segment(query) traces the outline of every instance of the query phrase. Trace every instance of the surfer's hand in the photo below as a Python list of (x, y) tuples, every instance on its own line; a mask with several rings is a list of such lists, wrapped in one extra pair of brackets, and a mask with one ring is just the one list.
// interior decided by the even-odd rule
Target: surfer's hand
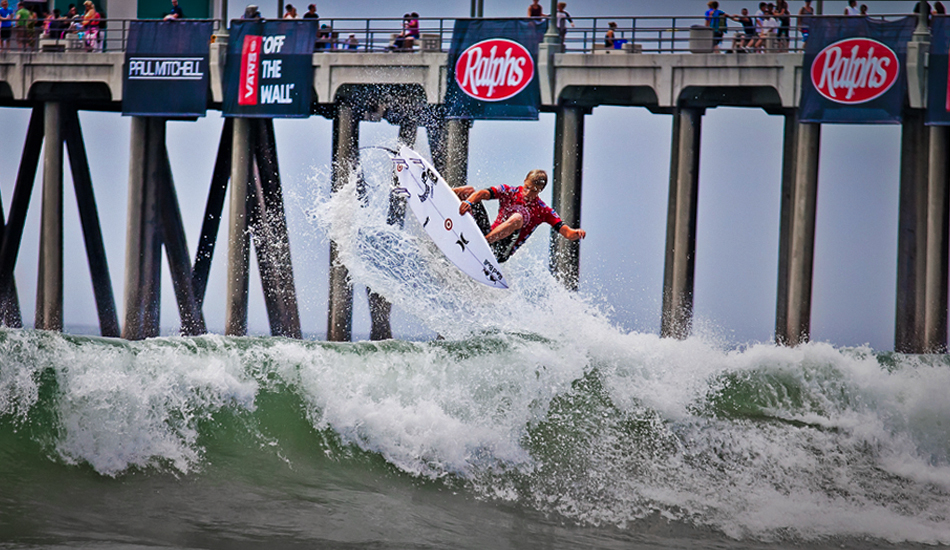
[(586, 231), (582, 229), (573, 230), (575, 229), (566, 228), (567, 230), (564, 235), (568, 240), (575, 241), (586, 238)]
[(459, 214), (462, 215), (471, 210), (473, 205), (470, 201), (466, 200), (465, 200), (461, 202), (459, 209)]

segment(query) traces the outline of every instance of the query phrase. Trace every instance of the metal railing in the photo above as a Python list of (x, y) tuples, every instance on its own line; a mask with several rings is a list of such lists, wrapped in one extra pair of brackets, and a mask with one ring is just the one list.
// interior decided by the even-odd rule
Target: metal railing
[[(574, 17), (562, 34), (565, 53), (608, 53), (605, 38), (610, 22), (616, 23), (614, 39), (617, 44), (635, 44), (638, 52), (655, 54), (674, 53), (698, 53), (711, 50), (713, 37), (702, 16), (600, 16), (596, 17)], [(315, 52), (378, 52), (449, 51), (456, 18), (420, 17), (418, 31), (412, 39), (406, 39), (403, 18), (324, 18), (314, 21), (319, 26)], [(101, 19), (94, 31), (75, 22), (65, 29), (47, 29), (42, 21), (37, 21), (33, 30), (15, 28), (6, 51), (125, 51), (131, 19)], [(781, 53), (803, 51), (808, 22), (796, 15), (791, 15), (787, 25), (780, 24), (775, 35), (759, 41), (757, 36), (745, 35), (743, 26), (733, 18), (729, 20), (717, 49), (722, 52), (732, 51)], [(874, 14), (874, 19), (890, 19), (904, 17), (910, 14)], [(220, 30), (221, 20), (204, 20), (213, 22), (215, 31)], [(814, 18), (830, 16), (808, 16)]]
[[(11, 37), (5, 47), (5, 51), (36, 52), (40, 51), (55, 52), (125, 52), (131, 22), (142, 20), (104, 18), (98, 20), (95, 25), (83, 25), (81, 20), (63, 21), (58, 24), (48, 24), (43, 20), (36, 20), (32, 27), (12, 27)], [(213, 23), (214, 32), (221, 28), (221, 20), (191, 20), (192, 21), (209, 21)]]

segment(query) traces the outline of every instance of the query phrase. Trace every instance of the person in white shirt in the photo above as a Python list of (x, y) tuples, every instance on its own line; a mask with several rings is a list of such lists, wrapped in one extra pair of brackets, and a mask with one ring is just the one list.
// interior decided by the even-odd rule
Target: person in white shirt
[(855, 16), (860, 15), (860, 10), (857, 4), (857, 0), (848, 0), (848, 7), (845, 8), (844, 14), (850, 16)]

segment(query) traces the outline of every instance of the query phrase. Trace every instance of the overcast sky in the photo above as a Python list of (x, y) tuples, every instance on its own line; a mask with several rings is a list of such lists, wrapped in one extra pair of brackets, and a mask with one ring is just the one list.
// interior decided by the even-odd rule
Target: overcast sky
[[(734, 343), (771, 340), (775, 321), (783, 118), (757, 109), (715, 108), (703, 117), (694, 312), (698, 327)], [(812, 314), (812, 339), (847, 346), (867, 343), (876, 349), (893, 349), (898, 205), (900, 126), (824, 125), (822, 129)], [(598, 107), (586, 119), (581, 226), (589, 233), (581, 248), (581, 292), (612, 306), (611, 318), (624, 330), (659, 332), (671, 140), (671, 117), (629, 107)], [(114, 113), (82, 112), (81, 118), (104, 231), (117, 305), (122, 309), (129, 138), (129, 119)], [(550, 170), (553, 157), (554, 114), (542, 114), (538, 122), (475, 122), (471, 134), (469, 182), (476, 186), (519, 184), (528, 170), (538, 167)], [(195, 122), (169, 122), (167, 143), (192, 257), (200, 227), (222, 121), (217, 112)], [(327, 183), (331, 154), (331, 122), (318, 116), (303, 120), (275, 120), (283, 182), (287, 190), (302, 189), (316, 181)], [(301, 204), (287, 203), (303, 332), (322, 335), (326, 329), (326, 243), (307, 228)], [(97, 321), (70, 177), (66, 170), (66, 255), (65, 324), (94, 326)], [(393, 2), (351, 0), (317, 4), (321, 17), (398, 17), (410, 9), (424, 16), (467, 17), (469, 1), (420, 0)], [(574, 17), (671, 14), (702, 14), (705, 2), (576, 0), (567, 3)], [(29, 115), (28, 109), (0, 109), (4, 161), (0, 163), (0, 192), (7, 213)], [(25, 324), (32, 325), (35, 303), (40, 173), (16, 272)], [(210, 331), (223, 332), (225, 248), (220, 238), (204, 310)], [(254, 266), (250, 306), (250, 332), (267, 333), (267, 319)], [(396, 129), (385, 122), (361, 124), (361, 146), (395, 138)], [(529, 2), (485, 0), (486, 17), (522, 16)], [(171, 329), (179, 325), (167, 266), (163, 283), (162, 326)], [(369, 322), (362, 289), (356, 291), (354, 335), (368, 335)], [(866, 2), (874, 13), (910, 12), (915, 2)], [(732, 14), (747, 6), (753, 12), (758, 2), (723, 2), (721, 8)], [(277, 1), (256, 1), (265, 15), (276, 15)], [(841, 13), (846, 2), (824, 2), (825, 13)], [(230, 15), (239, 16), (244, 5), (231, 1)], [(406, 314), (398, 311), (395, 317), (397, 336)], [(545, 250), (545, 243), (534, 242), (534, 250)], [(803, 2), (791, 2), (794, 13)], [(544, 240), (542, 230), (531, 241)]]

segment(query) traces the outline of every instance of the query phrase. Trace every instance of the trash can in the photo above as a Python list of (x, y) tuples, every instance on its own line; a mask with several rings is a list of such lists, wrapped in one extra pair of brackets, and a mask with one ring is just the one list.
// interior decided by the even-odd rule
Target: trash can
[(689, 49), (691, 53), (712, 53), (714, 44), (714, 33), (712, 28), (701, 25), (694, 25), (690, 27), (689, 42)]

